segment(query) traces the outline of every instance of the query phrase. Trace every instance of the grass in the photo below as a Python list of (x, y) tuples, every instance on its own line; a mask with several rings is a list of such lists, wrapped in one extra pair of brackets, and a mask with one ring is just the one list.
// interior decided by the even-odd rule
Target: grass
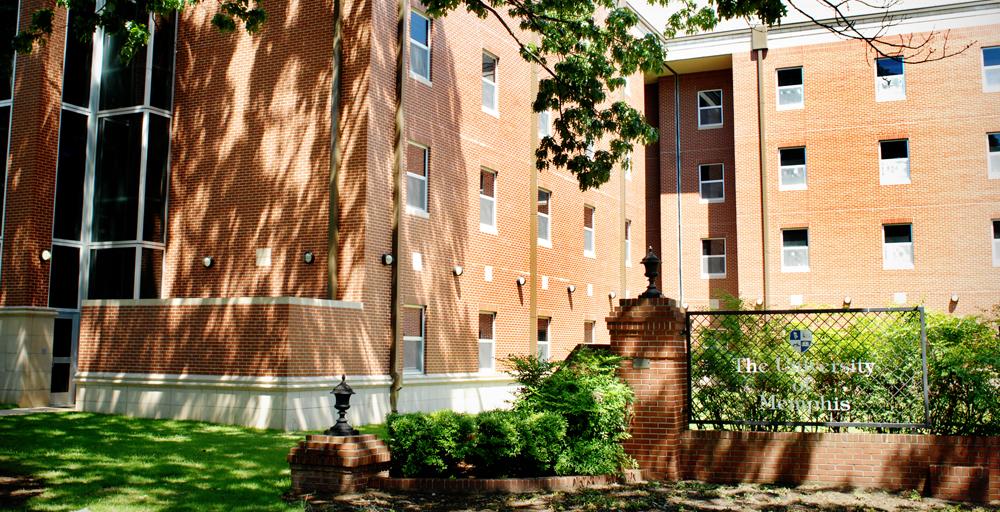
[[(304, 503), (282, 501), (282, 495), (290, 489), (290, 473), (285, 457), (292, 446), (303, 437), (302, 433), (290, 433), (187, 421), (152, 420), (86, 413), (62, 413), (0, 417), (0, 476), (28, 476), (40, 482), (45, 491), (17, 506), (25, 510), (75, 511), (86, 508), (93, 512), (114, 511), (205, 510), (302, 511)], [(4, 497), (0, 492), (0, 509)]]

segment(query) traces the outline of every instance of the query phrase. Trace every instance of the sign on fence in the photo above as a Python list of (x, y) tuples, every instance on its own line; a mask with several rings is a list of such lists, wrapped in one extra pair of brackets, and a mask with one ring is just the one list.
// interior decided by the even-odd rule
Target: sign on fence
[(926, 364), (926, 336), (923, 308), (879, 308), (769, 311), (712, 311), (687, 313), (689, 368), (689, 404), (690, 424), (715, 428), (803, 426), (905, 428), (924, 428), (929, 422)]

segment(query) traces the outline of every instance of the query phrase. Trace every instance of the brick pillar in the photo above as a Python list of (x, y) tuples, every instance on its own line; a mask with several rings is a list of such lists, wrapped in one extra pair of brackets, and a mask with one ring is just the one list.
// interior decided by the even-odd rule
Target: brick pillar
[(299, 495), (311, 493), (334, 494), (357, 492), (369, 486), (373, 479), (388, 475), (390, 453), (385, 443), (373, 434), (349, 436), (308, 435), (305, 440), (291, 450), (287, 457), (290, 467), (293, 493)]
[(655, 299), (622, 299), (606, 319), (610, 334), (612, 351), (625, 358), (619, 375), (632, 387), (636, 395), (635, 415), (632, 421), (631, 438), (625, 444), (626, 451), (636, 459), (645, 477), (657, 479), (680, 479), (682, 475), (681, 466), (681, 437), (686, 429), (686, 388), (688, 384), (685, 327), (685, 316), (673, 299), (659, 298)]

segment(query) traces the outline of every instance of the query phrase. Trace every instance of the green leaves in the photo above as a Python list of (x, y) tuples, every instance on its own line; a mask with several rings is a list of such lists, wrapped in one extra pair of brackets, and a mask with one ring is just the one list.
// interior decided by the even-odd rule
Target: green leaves
[(251, 34), (259, 32), (267, 18), (266, 12), (261, 7), (251, 7), (250, 0), (230, 0), (221, 3), (220, 11), (214, 15), (211, 21), (213, 25), (223, 32), (232, 32), (236, 30), (237, 22), (242, 22), (246, 31)]

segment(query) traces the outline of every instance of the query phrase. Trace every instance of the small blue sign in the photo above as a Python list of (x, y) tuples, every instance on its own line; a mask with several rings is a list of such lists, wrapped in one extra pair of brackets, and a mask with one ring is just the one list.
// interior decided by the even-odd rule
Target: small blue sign
[(812, 345), (813, 337), (812, 332), (807, 329), (792, 329), (789, 334), (789, 342), (794, 349), (801, 353), (805, 353)]

